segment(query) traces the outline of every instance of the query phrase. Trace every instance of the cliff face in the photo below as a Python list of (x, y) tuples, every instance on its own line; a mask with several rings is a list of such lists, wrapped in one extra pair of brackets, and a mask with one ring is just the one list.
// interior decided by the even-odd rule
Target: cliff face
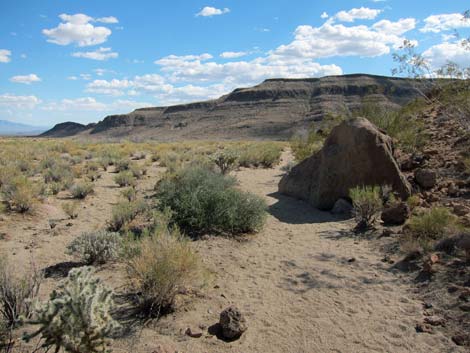
[(418, 83), (411, 80), (379, 76), (358, 74), (354, 75), (330, 76), (321, 78), (301, 79), (270, 79), (254, 87), (238, 89), (216, 100), (164, 107), (138, 109), (128, 114), (109, 116), (95, 125), (73, 129), (69, 126), (64, 130), (58, 125), (46, 133), (47, 137), (82, 136), (93, 137), (120, 138), (129, 137), (164, 140), (221, 138), (226, 139), (265, 139), (270, 138), (283, 139), (288, 138), (297, 130), (310, 126), (312, 122), (319, 121), (328, 113), (339, 114), (346, 114), (361, 107), (366, 102), (372, 102), (386, 107), (397, 108), (417, 97), (418, 93), (415, 88)]

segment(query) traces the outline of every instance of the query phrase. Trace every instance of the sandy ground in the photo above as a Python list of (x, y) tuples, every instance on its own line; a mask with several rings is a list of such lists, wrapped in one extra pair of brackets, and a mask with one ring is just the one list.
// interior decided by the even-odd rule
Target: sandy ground
[[(327, 213), (313, 209), (304, 202), (277, 194), (277, 184), (283, 173), (280, 168), (270, 169), (244, 169), (234, 173), (239, 180), (241, 188), (265, 197), (269, 205), (269, 214), (264, 231), (239, 240), (211, 237), (193, 243), (212, 275), (208, 285), (200, 291), (183, 297), (184, 304), (175, 312), (144, 328), (137, 326), (115, 341), (113, 347), (115, 352), (152, 353), (160, 345), (170, 348), (169, 352), (200, 353), (232, 352), (242, 353), (389, 352), (464, 352), (439, 332), (432, 334), (416, 332), (415, 325), (423, 319), (422, 302), (414, 299), (413, 288), (405, 276), (389, 271), (389, 266), (381, 261), (383, 255), (373, 241), (352, 236), (348, 231), (353, 225), (348, 221), (342, 221)], [(119, 199), (120, 188), (115, 188), (111, 173), (103, 173), (103, 177), (96, 183), (95, 194), (82, 203), (78, 219), (71, 221), (65, 219), (59, 204), (70, 200), (51, 199), (31, 216), (7, 216), (0, 221), (1, 249), (9, 253), (13, 263), (25, 266), (33, 253), (36, 265), (42, 268), (73, 260), (63, 252), (72, 238), (83, 231), (104, 227), (110, 216), (111, 205)], [(220, 311), (233, 303), (247, 316), (248, 330), (238, 341), (226, 342), (211, 334), (211, 326), (217, 323)], [(107, 265), (98, 270), (99, 275), (118, 290), (122, 290), (118, 265)], [(159, 172), (156, 167), (151, 167), (148, 177), (139, 187), (149, 193)], [(59, 279), (55, 277), (47, 279), (43, 288), (43, 296), (54, 287)], [(204, 332), (201, 338), (189, 338), (185, 333), (188, 327)], [(52, 230), (48, 219), (57, 219), (57, 226)], [(290, 157), (284, 153), (283, 164)]]

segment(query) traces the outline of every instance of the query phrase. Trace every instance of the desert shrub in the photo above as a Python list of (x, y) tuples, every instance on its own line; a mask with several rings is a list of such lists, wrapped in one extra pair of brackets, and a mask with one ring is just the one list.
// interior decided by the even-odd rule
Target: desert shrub
[(412, 152), (417, 150), (423, 147), (426, 141), (425, 126), (422, 120), (417, 117), (414, 111), (411, 107), (406, 107), (401, 110), (393, 110), (382, 106), (370, 104), (364, 104), (357, 114), (358, 115), (366, 118), (375, 125), (383, 130), (397, 141), (398, 145), (405, 151)]
[(420, 196), (415, 195), (411, 195), (406, 201), (407, 204), (411, 212), (412, 212), (420, 205), (421, 201), (419, 197)]
[(121, 187), (136, 186), (137, 182), (132, 172), (128, 170), (129, 171), (123, 171), (118, 173), (114, 178), (114, 182), (120, 186), (118, 187)]
[(136, 178), (139, 179), (146, 174), (146, 170), (145, 168), (140, 166), (135, 163), (132, 163), (129, 168), (130, 173)]
[(121, 193), (122, 196), (129, 201), (133, 201), (136, 200), (137, 196), (137, 192), (135, 188), (131, 187), (124, 189)]
[(37, 330), (30, 334), (25, 334), (24, 338), (27, 342), (38, 335), (44, 340), (43, 347), (53, 347), (57, 353), (62, 349), (67, 352), (78, 353), (90, 353), (107, 352), (109, 344), (108, 338), (118, 329), (119, 325), (112, 317), (111, 313), (115, 306), (112, 297), (112, 291), (103, 285), (99, 279), (92, 276), (92, 269), (87, 267), (70, 270), (67, 280), (50, 294), (49, 300), (38, 306), (30, 323), (40, 326)]
[(264, 143), (257, 143), (249, 144), (238, 151), (239, 157), (239, 165), (243, 167), (259, 167), (270, 168), (279, 163), (282, 151), (282, 146), (278, 144), (270, 142)]
[(0, 318), (6, 323), (8, 327), (13, 327), (19, 323), (21, 317), (29, 318), (36, 298), (38, 294), (42, 279), (42, 275), (32, 266), (29, 272), (20, 277), (14, 275), (17, 271), (11, 266), (5, 257), (0, 258)]
[(230, 151), (224, 150), (216, 153), (212, 156), (211, 155), (211, 160), (220, 170), (223, 175), (228, 174), (231, 170), (235, 169), (237, 165), (238, 156), (234, 151)]
[(33, 183), (27, 178), (23, 176), (19, 176), (10, 180), (7, 184), (3, 184), (1, 188), (1, 192), (5, 201), (6, 201), (9, 208), (11, 210), (23, 213), (28, 211), (32, 208), (34, 201), (38, 194), (37, 189)]
[(126, 200), (119, 203), (113, 206), (111, 219), (109, 222), (109, 229), (113, 231), (118, 231), (122, 229), (126, 224), (130, 222), (139, 214), (144, 213), (148, 209), (148, 205), (143, 200), (139, 200), (131, 201)]
[(200, 277), (202, 268), (200, 258), (192, 249), (188, 240), (177, 231), (162, 227), (151, 236), (142, 238), (134, 251), (135, 255), (128, 258), (127, 263), (129, 278), (131, 286), (140, 296), (141, 303), (145, 311), (149, 314), (158, 316), (161, 312), (171, 308), (174, 304), (175, 296), (179, 291), (195, 284)]
[(51, 195), (57, 195), (60, 191), (64, 189), (64, 185), (62, 183), (58, 182), (48, 183), (48, 189)]
[(146, 153), (142, 151), (139, 151), (132, 154), (132, 159), (137, 160), (142, 160), (146, 158)]
[(119, 248), (121, 241), (119, 234), (108, 232), (103, 230), (89, 233), (83, 233), (72, 241), (67, 247), (67, 254), (75, 256), (88, 265), (103, 264), (110, 260), (115, 259), (119, 252)]
[(447, 235), (452, 230), (456, 227), (456, 219), (447, 208), (441, 207), (435, 207), (417, 215), (413, 215), (408, 221), (405, 234), (405, 240), (409, 242), (417, 242), (424, 250), (428, 250), (435, 241), (440, 239)]
[(115, 172), (119, 173), (120, 172), (129, 170), (130, 166), (130, 160), (126, 159), (119, 159), (114, 162), (115, 170)]
[(377, 215), (380, 211), (382, 207), (382, 199), (381, 194), (380, 187), (376, 186), (359, 186), (350, 190), (349, 194), (353, 204), (355, 216), (357, 223), (357, 229), (366, 229), (372, 226), (376, 219)]
[(68, 202), (63, 204), (62, 203), (62, 208), (65, 213), (70, 219), (74, 219), (78, 217), (78, 204), (74, 202)]
[(92, 183), (88, 182), (81, 182), (74, 184), (69, 190), (73, 198), (79, 199), (83, 199), (94, 191), (94, 187)]
[(235, 188), (235, 179), (223, 175), (201, 167), (190, 167), (179, 170), (175, 174), (165, 177), (157, 184), (156, 191), (160, 210), (170, 208), (173, 212), (172, 220), (188, 233), (195, 234), (205, 232), (236, 234), (258, 230), (263, 226), (266, 212), (266, 205), (263, 199), (253, 194), (241, 191)]

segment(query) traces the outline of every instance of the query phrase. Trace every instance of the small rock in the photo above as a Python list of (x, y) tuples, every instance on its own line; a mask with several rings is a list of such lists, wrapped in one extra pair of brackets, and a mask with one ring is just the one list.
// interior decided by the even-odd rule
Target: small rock
[(470, 342), (470, 335), (468, 334), (459, 334), (452, 336), (452, 340), (455, 344), (459, 346), (463, 346), (468, 342)]
[(424, 319), (424, 323), (427, 324), (434, 326), (445, 326), (445, 324), (446, 320), (444, 318), (437, 316), (429, 316)]
[(339, 198), (335, 203), (331, 211), (332, 214), (339, 215), (347, 217), (351, 217), (353, 213), (353, 207), (351, 203), (346, 200), (342, 198)]
[(415, 326), (416, 332), (421, 333), (433, 333), (433, 330), (431, 326), (427, 324), (420, 323)]
[(424, 308), (427, 309), (433, 308), (433, 304), (432, 304), (428, 302), (424, 302), (423, 305)]
[(185, 332), (186, 335), (193, 338), (199, 338), (203, 335), (202, 331), (198, 330), (193, 330), (189, 327), (188, 327)]
[(459, 306), (460, 310), (464, 311), (465, 312), (470, 312), (470, 304), (466, 303), (468, 304), (464, 304)]
[(429, 189), (435, 186), (437, 182), (437, 173), (434, 171), (430, 169), (423, 168), (415, 171), (415, 179), (418, 184), (423, 188), (425, 189)]
[(466, 215), (470, 213), (470, 209), (469, 208), (465, 206), (460, 204), (457, 204), (453, 206), (453, 210), (454, 214), (461, 217)]
[(355, 262), (356, 260), (357, 259), (353, 257), (351, 258), (350, 258), (346, 261), (349, 263)]
[(389, 229), (385, 228), (386, 229), (383, 229), (381, 237), (389, 237), (393, 235), (393, 231)]
[(381, 218), (385, 225), (400, 225), (404, 223), (409, 218), (410, 212), (408, 205), (404, 202), (400, 202), (395, 205), (386, 207), (382, 212)]
[(222, 334), (225, 338), (230, 339), (234, 339), (240, 337), (247, 329), (246, 321), (239, 309), (234, 306), (230, 306), (221, 312), (220, 317), (219, 323), (222, 330)]

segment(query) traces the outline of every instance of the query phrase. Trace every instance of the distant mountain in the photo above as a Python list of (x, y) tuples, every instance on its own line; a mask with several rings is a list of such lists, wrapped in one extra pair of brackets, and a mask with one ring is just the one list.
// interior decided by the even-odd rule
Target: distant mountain
[(269, 79), (254, 87), (237, 89), (230, 93), (214, 100), (164, 107), (142, 108), (127, 114), (109, 116), (97, 123), (88, 125), (65, 123), (56, 126), (41, 136), (56, 137), (77, 136), (86, 138), (107, 139), (111, 138), (120, 139), (153, 139), (163, 141), (170, 141), (188, 139), (287, 139), (296, 131), (304, 129), (321, 120), (329, 113), (346, 115), (361, 108), (365, 103), (372, 103), (388, 108), (399, 108), (418, 96), (417, 86), (424, 85), (419, 81), (409, 79), (361, 74), (330, 76), (319, 78), (291, 79)]
[(9, 121), (5, 120), (0, 120), (0, 135), (6, 136), (13, 135), (38, 135), (49, 129), (51, 127), (43, 127), (35, 126), (19, 123)]

